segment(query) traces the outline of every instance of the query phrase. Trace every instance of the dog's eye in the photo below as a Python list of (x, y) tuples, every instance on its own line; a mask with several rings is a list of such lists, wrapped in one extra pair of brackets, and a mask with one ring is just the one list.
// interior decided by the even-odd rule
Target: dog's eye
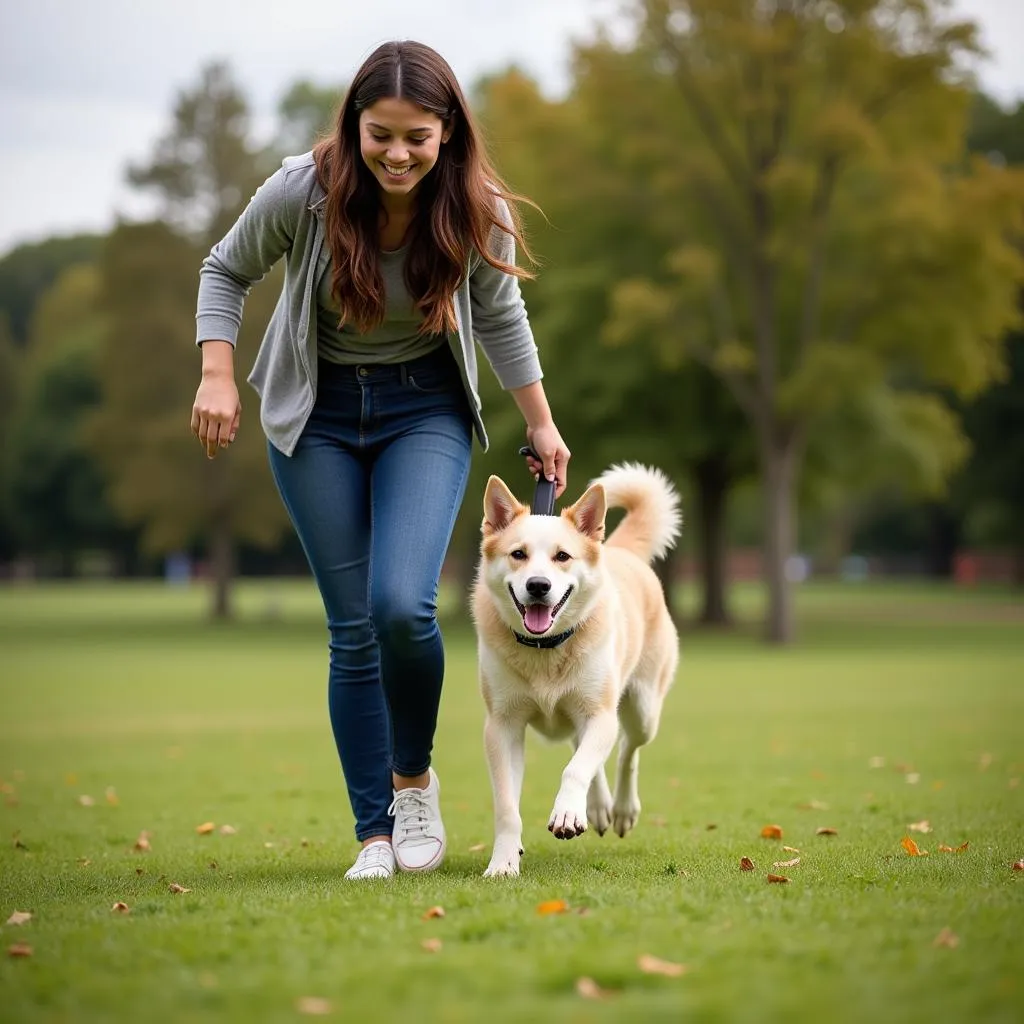
[(526, 560), (527, 556), (526, 552), (521, 549), (515, 549), (510, 553), (510, 557), (514, 560), (519, 561)]
[(572, 556), (567, 552), (563, 551), (558, 551), (554, 557), (555, 562), (567, 562), (571, 560)]

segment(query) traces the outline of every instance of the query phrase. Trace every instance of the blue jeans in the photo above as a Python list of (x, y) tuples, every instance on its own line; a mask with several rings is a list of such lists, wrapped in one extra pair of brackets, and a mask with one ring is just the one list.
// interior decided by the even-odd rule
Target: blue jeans
[(330, 718), (359, 838), (391, 834), (392, 773), (416, 777), (429, 767), (443, 678), (444, 654), (436, 616), (436, 597), (440, 572), (467, 482), (472, 444), (472, 418), (457, 366), (446, 345), (439, 350), (403, 364), (345, 366), (320, 360), (315, 407), (291, 458), (269, 445), (270, 467), (323, 599), (330, 637), (328, 700)]

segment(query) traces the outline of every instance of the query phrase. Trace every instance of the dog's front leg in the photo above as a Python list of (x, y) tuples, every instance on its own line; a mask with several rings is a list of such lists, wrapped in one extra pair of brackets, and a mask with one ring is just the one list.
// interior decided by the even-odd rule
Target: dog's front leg
[(493, 714), (487, 714), (484, 731), (485, 747), (493, 792), (495, 827), (495, 839), (491, 859), (484, 876), (518, 876), (522, 850), (522, 823), (519, 805), (524, 772), (525, 722)]
[(603, 767), (613, 748), (618, 734), (618, 719), (614, 709), (601, 709), (597, 714), (585, 721), (581, 731), (579, 743), (574, 754), (563, 771), (561, 783), (547, 827), (557, 838), (570, 839), (583, 833), (587, 827), (587, 792), (599, 768)]

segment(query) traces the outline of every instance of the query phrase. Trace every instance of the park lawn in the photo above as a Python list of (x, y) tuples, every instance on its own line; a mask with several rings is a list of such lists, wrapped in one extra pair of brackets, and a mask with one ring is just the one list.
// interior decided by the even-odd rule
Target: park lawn
[[(324, 708), (326, 643), (315, 593), (303, 582), (245, 584), (239, 591), (239, 621), (224, 627), (203, 622), (204, 593), (142, 584), (0, 588), (0, 1021), (292, 1021), (317, 1008), (337, 1019), (494, 1022), (661, 1020), (1018, 1021), (1024, 1018), (1024, 872), (1011, 869), (1024, 849), (1024, 609), (1012, 595), (906, 587), (804, 587), (800, 596), (802, 642), (790, 650), (764, 648), (750, 628), (713, 635), (684, 633), (682, 667), (655, 742), (641, 757), (643, 816), (633, 835), (557, 842), (544, 829), (567, 749), (529, 742), (523, 811), (527, 852), (519, 880), (484, 880), (492, 823), (471, 637), (458, 599), (447, 600), (449, 669), (436, 748), (450, 852), (441, 872), (356, 886), (341, 877), (357, 850)], [(643, 972), (637, 964), (644, 954), (686, 967), (679, 978)], [(576, 990), (580, 978), (591, 978), (604, 998), (588, 1000)], [(747, 590), (736, 605), (752, 615), (761, 598)], [(908, 835), (930, 855), (910, 857), (900, 843)], [(544, 901), (565, 901), (565, 913), (539, 914)], [(33, 914), (25, 925), (3, 924), (15, 910)], [(782, 826), (782, 840), (760, 838), (767, 824)], [(31, 957), (8, 957), (14, 944), (31, 946)], [(149, 852), (132, 849), (146, 831)]]

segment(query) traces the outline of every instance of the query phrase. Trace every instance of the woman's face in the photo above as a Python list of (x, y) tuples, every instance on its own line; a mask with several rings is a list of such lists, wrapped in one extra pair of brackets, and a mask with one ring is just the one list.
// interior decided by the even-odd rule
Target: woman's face
[(360, 147), (363, 160), (385, 192), (394, 195), (411, 195), (437, 162), (441, 144), (447, 141), (450, 133), (445, 131), (443, 121), (436, 115), (404, 99), (391, 98), (380, 100), (361, 111), (359, 119)]

